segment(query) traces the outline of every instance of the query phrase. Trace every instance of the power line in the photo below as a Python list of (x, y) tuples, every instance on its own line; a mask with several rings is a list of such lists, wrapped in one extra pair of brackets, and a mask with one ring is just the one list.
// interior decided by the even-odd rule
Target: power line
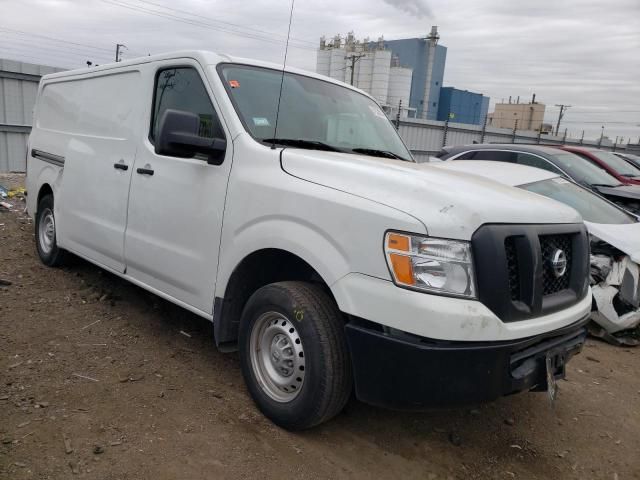
[[(264, 36), (242, 32), (221, 27), (199, 20), (194, 20), (163, 12), (129, 4), (122, 1), (114, 0), (100, 0), (102, 2), (146, 14), (204, 28), (215, 30), (235, 35), (283, 46), (285, 42)], [(292, 44), (291, 46), (296, 48), (315, 51), (316, 48)]]
[[(607, 111), (597, 110), (590, 110), (592, 111), (586, 110), (575, 110), (576, 113), (585, 114), (606, 114), (629, 113), (640, 113), (640, 110), (611, 110)], [(555, 106), (550, 106), (547, 108), (555, 108)], [(580, 108), (578, 107), (572, 107), (575, 108)]]
[(21, 35), (26, 35), (63, 43), (79, 46), (95, 50), (105, 51), (111, 53), (111, 49), (103, 48), (81, 43), (64, 40), (58, 38), (27, 32), (22, 31), (8, 28), (4, 27), (0, 27), (0, 30), (11, 32)]
[(16, 54), (24, 55), (33, 58), (47, 59), (49, 63), (51, 58), (55, 59), (59, 59), (68, 64), (69, 62), (76, 63), (84, 63), (88, 58), (88, 56), (70, 52), (67, 53), (54, 51), (54, 52), (42, 50), (42, 53), (22, 46), (4, 45), (0, 46), (0, 50), (12, 51)]
[[(3, 53), (2, 56), (4, 59), (11, 60), (19, 62), (24, 62), (24, 59), (30, 59), (38, 62), (26, 62), (29, 63), (33, 63), (39, 65), (43, 65), (48, 66), (54, 68), (60, 68), (62, 64), (55, 65), (51, 65), (49, 61), (43, 61), (43, 58), (38, 56), (34, 56), (26, 54), (21, 53), (17, 54), (15, 53), (11, 53), (7, 54)], [(69, 66), (69, 61), (62, 62)]]
[(108, 61), (106, 55), (101, 53), (84, 51), (71, 47), (45, 46), (27, 41), (23, 41), (18, 39), (8, 38), (3, 38), (2, 45), (26, 47), (31, 47), (36, 51), (46, 50), (54, 52), (57, 54), (67, 53), (79, 56), (96, 58), (101, 61)]
[[(286, 40), (286, 36), (281, 34), (245, 26), (231, 22), (213, 18), (180, 9), (173, 8), (148, 0), (136, 0), (139, 2), (156, 6), (167, 10), (192, 16), (198, 18), (205, 19), (209, 21), (226, 25), (267, 35), (282, 37), (283, 41)], [(291, 37), (290, 40), (294, 40), (299, 42), (308, 44), (315, 47), (317, 42)]]
[(11, 51), (0, 49), (0, 55), (3, 59), (12, 60), (19, 62), (24, 62), (36, 65), (43, 65), (55, 68), (69, 69), (80, 68), (81, 61), (78, 59), (73, 60), (69, 59), (64, 59), (47, 55), (40, 56), (38, 55), (31, 55), (28, 53), (21, 51)]

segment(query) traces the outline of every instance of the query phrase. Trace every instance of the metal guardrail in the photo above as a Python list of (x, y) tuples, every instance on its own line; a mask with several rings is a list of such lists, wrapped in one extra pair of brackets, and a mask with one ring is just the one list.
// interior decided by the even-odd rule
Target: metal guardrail
[(461, 124), (439, 121), (406, 118), (399, 120), (399, 133), (411, 151), (419, 160), (423, 157), (437, 154), (445, 145), (460, 145), (476, 143), (511, 143), (580, 145), (598, 147), (605, 150), (618, 151), (633, 151), (640, 150), (640, 145), (630, 144), (620, 144), (614, 145), (609, 142), (603, 142), (543, 134), (533, 131), (520, 131), (513, 129), (503, 129), (485, 126)]

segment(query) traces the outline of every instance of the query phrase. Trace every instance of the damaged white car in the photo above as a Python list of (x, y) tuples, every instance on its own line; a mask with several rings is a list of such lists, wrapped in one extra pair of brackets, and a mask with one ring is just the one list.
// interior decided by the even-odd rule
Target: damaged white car
[(468, 162), (443, 162), (439, 167), (482, 176), (504, 184), (524, 189), (561, 202), (572, 207), (580, 213), (590, 234), (591, 242), (591, 280), (593, 296), (592, 320), (596, 323), (590, 330), (592, 334), (614, 344), (638, 345), (640, 341), (640, 225), (638, 217), (622, 209), (605, 199), (549, 171), (525, 166), (487, 161)]

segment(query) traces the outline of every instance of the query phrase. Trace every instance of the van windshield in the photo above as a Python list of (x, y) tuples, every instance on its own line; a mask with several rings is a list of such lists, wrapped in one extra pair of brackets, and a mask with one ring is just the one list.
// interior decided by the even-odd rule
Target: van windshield
[(232, 102), (246, 129), (256, 140), (269, 144), (273, 142), (280, 145), (323, 150), (330, 150), (414, 161), (411, 154), (400, 139), (395, 129), (381, 108), (369, 97), (345, 87), (302, 75), (285, 72), (276, 133), (275, 128), (276, 114), (283, 71), (246, 65), (222, 64), (218, 69)]

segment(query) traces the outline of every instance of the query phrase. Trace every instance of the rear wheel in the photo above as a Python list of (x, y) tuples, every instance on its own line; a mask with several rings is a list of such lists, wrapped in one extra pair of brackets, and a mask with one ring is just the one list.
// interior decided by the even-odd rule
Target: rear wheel
[(35, 229), (36, 247), (41, 261), (46, 265), (52, 267), (61, 265), (64, 260), (66, 252), (57, 246), (56, 237), (56, 226), (55, 222), (53, 197), (50, 193), (40, 199), (36, 214)]
[(352, 377), (342, 317), (333, 299), (317, 286), (303, 282), (281, 282), (264, 286), (253, 294), (244, 309), (240, 329), (240, 350), (242, 371), (249, 391), (260, 410), (275, 423), (290, 430), (298, 430), (312, 427), (333, 417), (341, 411), (349, 398), (352, 387)]

